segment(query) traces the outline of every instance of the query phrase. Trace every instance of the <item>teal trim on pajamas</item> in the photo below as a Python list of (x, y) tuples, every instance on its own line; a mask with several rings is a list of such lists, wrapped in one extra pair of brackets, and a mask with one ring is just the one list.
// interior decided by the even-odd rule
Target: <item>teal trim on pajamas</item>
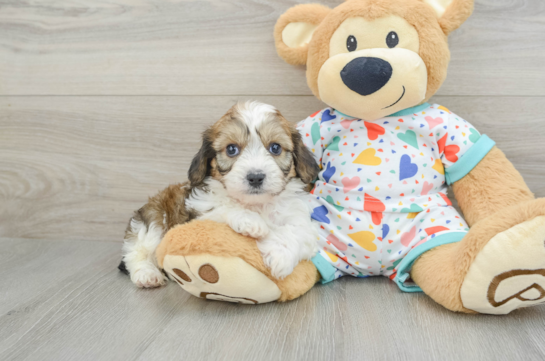
[(333, 266), (318, 253), (316, 256), (311, 259), (311, 260), (317, 269), (320, 274), (322, 278), (320, 281), (323, 284), (328, 283), (334, 280), (335, 276), (336, 268)]
[(434, 248), (442, 245), (461, 241), (468, 232), (450, 232), (439, 235), (420, 245), (411, 250), (407, 255), (400, 263), (397, 268), (397, 274), (394, 280), (402, 291), (407, 292), (422, 292), (422, 289), (416, 285), (410, 286), (405, 285), (404, 282), (408, 279), (410, 275), (409, 273), (416, 259), (424, 253)]
[(413, 114), (418, 113), (430, 107), (430, 103), (424, 103), (424, 104), (409, 108), (404, 109), (397, 112), (388, 116), (389, 117), (393, 117), (410, 115)]
[(495, 146), (495, 142), (486, 135), (482, 135), (473, 146), (466, 151), (457, 162), (445, 170), (445, 175), (448, 186), (450, 185), (466, 176), (469, 172), (475, 168), (479, 163), (490, 151)]

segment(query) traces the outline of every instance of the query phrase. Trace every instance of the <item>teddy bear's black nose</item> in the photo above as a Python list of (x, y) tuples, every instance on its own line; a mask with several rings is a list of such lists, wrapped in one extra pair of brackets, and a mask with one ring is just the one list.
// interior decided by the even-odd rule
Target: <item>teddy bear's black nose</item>
[(372, 94), (384, 87), (391, 77), (393, 70), (389, 62), (379, 58), (369, 57), (359, 57), (349, 62), (343, 69), (340, 74), (345, 85), (350, 89), (359, 94), (364, 96)]

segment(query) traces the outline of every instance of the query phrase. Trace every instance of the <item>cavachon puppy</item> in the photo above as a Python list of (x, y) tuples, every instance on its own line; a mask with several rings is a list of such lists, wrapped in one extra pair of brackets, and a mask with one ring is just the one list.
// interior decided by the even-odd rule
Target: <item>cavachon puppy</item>
[(123, 259), (119, 268), (130, 275), (132, 282), (139, 287), (151, 288), (163, 285), (167, 280), (156, 264), (155, 251), (165, 233), (172, 227), (196, 219), (205, 219), (228, 224), (235, 232), (256, 238), (265, 263), (275, 278), (283, 278), (290, 274), (298, 263), (315, 255), (317, 234), (311, 223), (310, 211), (304, 198), (309, 196), (305, 186), (317, 177), (319, 168), (309, 150), (305, 147), (297, 130), (272, 106), (256, 102), (246, 102), (235, 105), (217, 122), (203, 133), (202, 147), (192, 161), (188, 174), (188, 182), (170, 186), (149, 200), (147, 204), (135, 212), (126, 230), (123, 248)]

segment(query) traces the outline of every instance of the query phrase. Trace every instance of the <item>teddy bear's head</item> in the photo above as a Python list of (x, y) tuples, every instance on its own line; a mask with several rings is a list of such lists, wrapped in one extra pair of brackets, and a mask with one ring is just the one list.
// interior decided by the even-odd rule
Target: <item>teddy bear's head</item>
[(450, 58), (447, 37), (450, 32), (456, 29), (472, 14), (474, 0), (348, 0), (332, 10), (319, 4), (306, 4), (293, 7), (280, 17), (275, 27), (275, 40), (278, 53), (287, 62), (294, 65), (307, 65), (307, 82), (314, 94), (326, 104), (347, 115), (368, 120), (374, 120), (425, 102), (435, 94), (445, 79)]

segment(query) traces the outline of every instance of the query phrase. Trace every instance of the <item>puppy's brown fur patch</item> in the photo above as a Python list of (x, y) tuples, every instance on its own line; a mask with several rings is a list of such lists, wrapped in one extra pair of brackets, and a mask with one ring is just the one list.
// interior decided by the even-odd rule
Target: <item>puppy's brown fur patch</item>
[(272, 119), (261, 124), (257, 130), (259, 136), (265, 148), (268, 148), (275, 143), (280, 145), (282, 149), (281, 155), (273, 155), (273, 158), (286, 177), (286, 181), (296, 176), (296, 173), (290, 171), (294, 166), (293, 152), (294, 146), (291, 135), (293, 127), (278, 111)]
[[(190, 194), (190, 188), (188, 182), (181, 184), (174, 184), (169, 186), (154, 196), (149, 198), (147, 203), (134, 213), (132, 220), (143, 223), (148, 228), (152, 224), (158, 227), (162, 227), (164, 232), (178, 224), (185, 223), (197, 217), (199, 215), (185, 207), (185, 201)], [(125, 239), (137, 238), (132, 229), (130, 222), (126, 230)]]
[(213, 169), (216, 175), (214, 178), (219, 179), (218, 175), (222, 176), (229, 172), (236, 161), (235, 157), (229, 157), (226, 152), (227, 146), (233, 144), (238, 146), (241, 152), (248, 143), (250, 134), (248, 127), (238, 118), (236, 108), (232, 107), (229, 112), (225, 115), (215, 124), (211, 128), (214, 140), (213, 145), (216, 155), (215, 160), (213, 163)]

